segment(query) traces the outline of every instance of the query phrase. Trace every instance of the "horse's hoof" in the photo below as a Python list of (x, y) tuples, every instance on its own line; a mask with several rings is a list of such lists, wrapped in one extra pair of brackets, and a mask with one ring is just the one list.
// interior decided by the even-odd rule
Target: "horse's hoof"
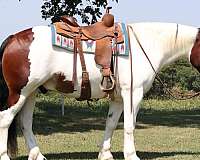
[(101, 151), (98, 156), (98, 160), (114, 160), (112, 155), (110, 151), (103, 152)]
[(137, 155), (136, 153), (132, 153), (134, 154), (129, 154), (129, 156), (127, 156), (126, 155), (125, 160), (140, 160), (140, 159)]
[(37, 158), (37, 160), (47, 160), (40, 152)]
[(108, 158), (105, 158), (101, 159), (97, 158), (100, 160), (114, 160), (114, 158), (112, 157)]

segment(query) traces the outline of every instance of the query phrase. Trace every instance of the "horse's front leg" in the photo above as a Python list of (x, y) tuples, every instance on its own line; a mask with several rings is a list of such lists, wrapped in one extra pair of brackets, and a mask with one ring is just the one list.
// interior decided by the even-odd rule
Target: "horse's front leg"
[(130, 89), (124, 89), (122, 90), (122, 94), (124, 105), (124, 156), (125, 160), (140, 160), (136, 154), (136, 152), (134, 142), (134, 138), (133, 133), (135, 128), (136, 122), (136, 117), (138, 112), (140, 100), (141, 102), (143, 95), (143, 88), (138, 88), (134, 90), (132, 97), (132, 101), (133, 103), (131, 108), (131, 100)]
[(27, 99), (27, 100), (22, 109), (19, 113), (20, 127), (22, 131), (25, 138), (25, 140), (29, 150), (29, 155), (28, 160), (42, 160), (46, 159), (41, 153), (37, 144), (36, 141), (35, 137), (32, 130), (32, 123), (33, 113), (35, 105), (35, 93), (34, 91)]
[(113, 133), (113, 132), (117, 125), (119, 119), (121, 115), (123, 109), (123, 105), (122, 100), (114, 100), (116, 101), (111, 101), (107, 118), (105, 131), (103, 141), (101, 145), (100, 153), (99, 154), (98, 159), (102, 160), (106, 160), (113, 159), (113, 157), (110, 151), (111, 145), (111, 140)]

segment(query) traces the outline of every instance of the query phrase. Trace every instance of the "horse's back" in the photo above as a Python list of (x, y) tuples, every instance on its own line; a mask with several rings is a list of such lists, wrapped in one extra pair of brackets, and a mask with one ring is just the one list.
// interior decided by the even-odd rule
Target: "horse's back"
[(194, 26), (180, 24), (176, 23), (164, 22), (136, 22), (138, 23), (133, 23), (127, 24), (133, 27), (138, 30), (141, 29), (139, 30), (148, 31), (153, 31), (159, 33), (163, 31), (171, 31), (178, 28), (176, 27), (179, 27), (179, 29), (183, 29), (185, 30), (192, 31), (192, 32), (198, 29)]

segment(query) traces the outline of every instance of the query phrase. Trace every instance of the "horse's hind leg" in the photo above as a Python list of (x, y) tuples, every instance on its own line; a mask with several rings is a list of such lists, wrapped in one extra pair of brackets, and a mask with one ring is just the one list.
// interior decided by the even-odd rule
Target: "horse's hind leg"
[(29, 155), (28, 160), (42, 160), (46, 159), (40, 152), (38, 145), (37, 145), (35, 137), (32, 130), (32, 125), (33, 113), (35, 105), (35, 92), (34, 92), (27, 98), (26, 102), (23, 107), (21, 111), (19, 113), (20, 127), (22, 131), (25, 138), (25, 140), (29, 150)]
[[(9, 160), (9, 158), (7, 152), (7, 145), (8, 131), (8, 127), (5, 127), (3, 123), (0, 122), (0, 159), (3, 160)], [(2, 113), (1, 115), (0, 113), (0, 121), (2, 121), (3, 117)]]
[[(27, 97), (21, 94), (22, 95), (20, 95), (11, 91), (8, 93), (10, 93), (8, 99), (8, 105), (11, 107), (6, 110), (0, 112), (0, 154), (1, 160), (10, 160), (9, 156), (8, 155), (7, 145), (8, 137), (8, 129), (13, 120), (15, 116), (21, 108), (25, 102), (26, 98)], [(12, 150), (12, 147), (14, 147), (15, 146), (10, 146), (11, 148), (11, 152), (12, 155), (12, 151), (15, 151), (15, 150)], [(13, 153), (14, 154), (14, 152)]]
[(99, 154), (98, 159), (103, 160), (109, 160), (113, 159), (113, 157), (110, 151), (111, 145), (111, 139), (114, 131), (117, 125), (119, 119), (121, 115), (123, 109), (123, 105), (122, 100), (114, 101), (112, 101), (110, 105), (108, 114), (106, 123), (106, 127), (103, 140), (101, 147), (100, 153)]

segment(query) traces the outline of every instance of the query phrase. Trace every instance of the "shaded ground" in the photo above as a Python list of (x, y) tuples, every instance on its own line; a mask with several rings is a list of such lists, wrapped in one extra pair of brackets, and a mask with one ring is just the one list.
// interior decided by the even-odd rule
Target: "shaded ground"
[[(57, 160), (66, 159), (96, 159), (98, 156), (98, 152), (75, 152), (71, 153), (57, 153), (45, 154), (45, 157), (49, 160), (54, 160), (59, 159)], [(138, 156), (140, 156), (141, 159), (146, 159), (150, 160), (158, 158), (166, 157), (170, 156), (185, 155), (200, 155), (200, 151), (199, 153), (181, 152), (148, 152), (137, 152)], [(116, 159), (123, 159), (123, 153), (121, 152), (113, 152), (113, 157)], [(20, 160), (28, 158), (24, 156), (23, 156), (18, 158), (15, 160)]]
[[(58, 132), (86, 132), (92, 130), (104, 130), (105, 126), (105, 122), (108, 110), (109, 103), (105, 100), (94, 102), (90, 102), (91, 107), (85, 102), (80, 103), (74, 100), (66, 99), (65, 106), (65, 116), (61, 116), (61, 104), (59, 101), (59, 96), (49, 100), (47, 96), (46, 99), (39, 99), (36, 105), (37, 107), (34, 116), (34, 129), (35, 133), (40, 134), (50, 134)], [(169, 101), (165, 104), (163, 104), (167, 106), (156, 106), (156, 101), (148, 103), (146, 100), (143, 105), (145, 105), (140, 109), (137, 120), (141, 124), (145, 125), (137, 125), (138, 130), (139, 129), (156, 126), (181, 127), (179, 128), (191, 127), (200, 128), (200, 106), (198, 106), (200, 101), (196, 100), (196, 104), (190, 103), (190, 101), (178, 102), (176, 103), (181, 103), (177, 106), (173, 106)], [(123, 124), (119, 123), (118, 128), (123, 128)], [(120, 120), (120, 122), (123, 122), (123, 114)], [(160, 99), (159, 103), (163, 102)]]
[[(40, 97), (37, 102), (34, 117), (34, 131), (36, 134), (42, 153), (50, 160), (56, 159), (60, 160), (67, 159), (97, 159), (99, 149), (97, 146), (101, 141), (103, 135), (108, 107), (108, 102), (106, 101), (93, 102), (89, 108), (86, 102), (82, 103), (79, 103), (73, 100), (65, 100), (65, 116), (61, 117), (61, 108), (59, 100), (59, 97), (47, 98), (49, 97)], [(144, 101), (141, 109), (138, 116), (138, 122), (135, 135), (137, 152), (141, 159), (154, 160), (152, 159), (161, 160), (175, 160), (179, 159), (184, 160), (196, 160), (200, 159), (200, 154), (199, 150), (200, 146), (200, 132), (199, 128), (200, 120), (200, 112), (199, 99), (181, 102), (153, 100)], [(122, 116), (118, 128), (115, 132), (113, 140), (112, 149), (113, 154), (116, 159), (123, 159), (123, 115)], [(24, 142), (22, 137), (19, 136), (20, 154), (17, 160), (25, 160), (27, 153)]]

